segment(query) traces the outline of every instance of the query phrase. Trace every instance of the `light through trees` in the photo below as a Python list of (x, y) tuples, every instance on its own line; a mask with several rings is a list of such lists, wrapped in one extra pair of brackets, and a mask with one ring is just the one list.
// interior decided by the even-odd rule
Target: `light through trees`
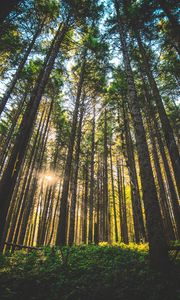
[(149, 243), (151, 264), (160, 268), (168, 264), (168, 253), (167, 246), (170, 240), (180, 239), (179, 197), (180, 189), (180, 162), (179, 149), (180, 113), (178, 101), (179, 63), (179, 43), (177, 31), (174, 26), (178, 27), (178, 8), (175, 0), (168, 10), (168, 1), (126, 1), (122, 0), (90, 1), (42, 1), (30, 0), (26, 6), (24, 1), (16, 1), (15, 5), (1, 13), (0, 46), (1, 93), (0, 108), (0, 229), (1, 252), (9, 249), (7, 243), (27, 245), (31, 246), (89, 244), (102, 242)]

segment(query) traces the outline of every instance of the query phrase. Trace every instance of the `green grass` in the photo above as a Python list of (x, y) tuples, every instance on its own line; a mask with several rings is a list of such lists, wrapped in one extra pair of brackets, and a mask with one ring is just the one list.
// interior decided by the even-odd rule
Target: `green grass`
[(7, 254), (0, 257), (0, 300), (22, 300), (61, 300), (91, 300), (95, 299), (100, 300), (111, 299), (132, 300), (136, 299), (141, 300), (174, 300), (178, 299), (178, 286), (179, 268), (180, 264), (177, 259), (170, 272), (160, 274), (149, 269), (148, 250), (146, 245), (137, 246), (132, 244), (128, 246), (123, 244), (110, 246), (104, 243), (99, 246), (75, 246), (71, 248), (65, 247), (60, 250), (51, 251), (51, 249), (45, 247), (43, 251), (33, 251), (28, 253), (24, 251), (17, 251), (13, 254)]

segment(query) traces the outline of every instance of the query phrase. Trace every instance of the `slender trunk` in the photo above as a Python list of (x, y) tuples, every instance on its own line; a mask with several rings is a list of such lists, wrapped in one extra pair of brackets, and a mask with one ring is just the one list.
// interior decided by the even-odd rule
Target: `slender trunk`
[(72, 193), (70, 211), (70, 218), (69, 237), (69, 245), (72, 245), (74, 241), (75, 215), (76, 206), (77, 192), (77, 185), (78, 177), (79, 165), (80, 151), (80, 147), (82, 135), (82, 124), (84, 112), (84, 95), (81, 104), (80, 115), (77, 133), (76, 152), (74, 160), (75, 165), (74, 167), (72, 187)]
[(124, 236), (124, 222), (123, 217), (122, 200), (123, 195), (122, 186), (122, 181), (120, 169), (120, 163), (118, 159), (117, 160), (117, 175), (118, 191), (119, 207), (119, 211), (120, 225), (121, 241), (123, 242), (125, 241)]
[(84, 167), (85, 179), (85, 186), (84, 203), (84, 215), (83, 232), (82, 240), (86, 245), (87, 239), (87, 207), (88, 201), (89, 181), (89, 167), (88, 160), (87, 158), (86, 163)]
[(89, 204), (89, 229), (88, 242), (90, 245), (93, 241), (93, 214), (94, 196), (94, 164), (95, 146), (95, 106), (94, 106), (92, 126), (92, 130), (91, 147), (91, 165), (90, 182), (90, 187)]
[(110, 239), (110, 219), (109, 212), (110, 214), (108, 197), (109, 199), (108, 194), (108, 154), (107, 135), (107, 112), (105, 107), (104, 116), (104, 151), (103, 158), (104, 162), (103, 177), (103, 190), (104, 214), (103, 219), (104, 223), (103, 228), (104, 228), (103, 233), (103, 240), (105, 241), (109, 241)]
[(67, 204), (69, 188), (71, 171), (71, 168), (73, 156), (73, 152), (75, 140), (77, 123), (78, 114), (80, 102), (80, 97), (81, 97), (84, 79), (85, 67), (85, 52), (84, 54), (83, 61), (82, 63), (79, 81), (77, 91), (77, 93), (73, 117), (71, 130), (69, 142), (68, 151), (66, 162), (64, 177), (62, 193), (60, 204), (60, 214), (58, 226), (57, 235), (56, 245), (64, 245), (66, 244), (67, 226)]
[(53, 237), (55, 229), (56, 216), (57, 214), (59, 204), (61, 189), (61, 181), (59, 184), (58, 194), (54, 210), (54, 213), (53, 214), (51, 223), (52, 223), (50, 234), (49, 239), (47, 243), (47, 245), (51, 245), (49, 244), (53, 243)]
[(27, 92), (26, 92), (23, 97), (14, 116), (12, 122), (12, 124), (9, 131), (8, 132), (8, 136), (7, 134), (6, 141), (4, 143), (3, 148), (0, 155), (0, 174), (1, 174), (4, 168), (4, 165), (9, 153), (11, 147), (10, 146), (10, 142), (12, 141), (12, 137), (19, 118), (22, 113), (24, 105), (26, 101), (27, 97)]
[[(125, 137), (126, 149), (124, 149), (123, 139), (124, 139), (122, 134), (122, 145), (124, 157), (125, 157), (130, 179), (131, 191), (131, 197), (133, 212), (134, 226), (134, 230), (137, 244), (141, 241), (146, 241), (146, 234), (143, 217), (142, 211), (142, 207), (140, 197), (138, 182), (136, 167), (134, 155), (134, 150), (133, 143), (129, 126), (129, 120), (127, 115), (126, 114), (124, 100), (123, 102), (123, 113)], [(126, 154), (127, 151), (127, 156)]]
[(96, 231), (96, 240), (97, 244), (98, 244), (100, 237), (100, 205), (101, 195), (102, 197), (101, 193), (101, 189), (100, 172), (101, 172), (100, 167), (100, 158), (98, 155), (98, 163), (97, 180), (97, 204), (96, 208), (97, 218), (97, 227), (95, 231)]
[(124, 228), (124, 239), (126, 244), (130, 243), (129, 242), (128, 232), (127, 217), (127, 209), (126, 205), (127, 207), (126, 194), (125, 179), (124, 168), (124, 164), (122, 160), (122, 167), (121, 165), (122, 169), (121, 173), (122, 181), (122, 204), (123, 212)]
[(101, 157), (100, 164), (100, 202), (99, 204), (100, 208), (99, 206), (100, 211), (99, 214), (100, 212), (100, 216), (99, 233), (99, 240), (102, 241), (103, 241), (104, 225), (104, 207), (103, 190), (103, 170), (102, 163), (102, 159)]
[(119, 164), (121, 163), (117, 160), (117, 170), (118, 188), (119, 206), (120, 219), (120, 223), (121, 239), (124, 243), (128, 244), (129, 243), (128, 234), (127, 220), (126, 205), (126, 198), (124, 180), (124, 176), (123, 163)]
[(116, 199), (115, 195), (114, 180), (113, 168), (112, 155), (112, 146), (110, 143), (110, 158), (111, 174), (111, 181), (112, 191), (113, 205), (114, 219), (115, 235), (115, 241), (118, 242), (118, 231), (117, 222), (116, 207)]

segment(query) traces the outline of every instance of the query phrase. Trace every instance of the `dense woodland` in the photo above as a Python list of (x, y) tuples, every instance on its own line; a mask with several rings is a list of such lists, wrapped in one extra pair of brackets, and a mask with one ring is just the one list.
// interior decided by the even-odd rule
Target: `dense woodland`
[[(179, 212), (180, 180), (180, 156), (179, 152), (180, 132), (179, 80), (180, 74), (180, 25), (178, 20), (180, 9), (179, 0), (108, 0), (104, 1), (86, 0), (8, 0), (0, 2), (0, 251), (4, 253), (3, 262), (8, 252), (22, 247), (16, 245), (35, 247), (37, 257), (38, 248), (45, 247), (52, 259), (54, 249), (77, 249), (77, 261), (83, 248), (97, 256), (102, 245), (118, 255), (112, 245), (124, 245), (124, 251), (134, 244), (136, 249), (149, 247), (149, 255), (150, 267), (159, 271), (170, 270), (172, 264), (169, 249), (171, 242), (180, 240), (180, 216)], [(101, 299), (101, 296), (72, 295), (62, 299)], [(148, 299), (164, 299), (154, 297)]]

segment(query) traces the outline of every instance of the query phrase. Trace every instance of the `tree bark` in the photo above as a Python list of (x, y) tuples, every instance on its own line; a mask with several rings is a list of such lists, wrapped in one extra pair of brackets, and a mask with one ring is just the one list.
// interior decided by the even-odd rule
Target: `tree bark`
[(115, 7), (117, 15), (118, 26), (125, 69), (127, 79), (129, 98), (129, 104), (134, 126), (139, 160), (140, 172), (142, 185), (143, 197), (144, 204), (145, 208), (147, 228), (148, 234), (150, 259), (152, 267), (159, 269), (163, 269), (169, 264), (168, 251), (166, 242), (163, 231), (163, 227), (162, 222), (156, 189), (152, 171), (148, 148), (147, 144), (146, 137), (141, 114), (137, 95), (131, 66), (129, 57), (128, 48), (126, 41), (126, 36), (125, 29), (120, 12), (119, 2), (115, 0)]

